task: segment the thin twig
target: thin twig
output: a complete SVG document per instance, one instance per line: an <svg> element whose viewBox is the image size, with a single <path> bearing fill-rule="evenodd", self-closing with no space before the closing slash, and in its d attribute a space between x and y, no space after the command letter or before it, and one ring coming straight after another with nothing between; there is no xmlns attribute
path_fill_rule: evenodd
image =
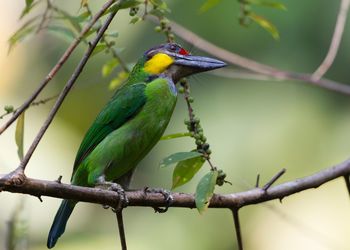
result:
<svg viewBox="0 0 350 250"><path fill-rule="evenodd" d="M80 33L70 45L64 53L56 64L51 70L45 78L39 85L38 89L36 89L32 95L23 103L13 115L0 129L0 135L18 118L20 114L24 112L40 93L45 87L61 68L63 64L64 64L81 41L84 36L92 27L96 22L105 12L116 0L110 0L104 4L102 8L98 11L94 17L83 29Z"/></svg>
<svg viewBox="0 0 350 250"><path fill-rule="evenodd" d="M42 104L46 104L46 103L55 99L59 96L57 95L53 95L55 96L48 97L31 103L30 106L37 106ZM4 113L1 115L0 114L0 119L1 119L6 116L13 113L17 112L18 108L10 112Z"/></svg>
<svg viewBox="0 0 350 250"><path fill-rule="evenodd" d="M330 46L326 56L323 61L312 75L312 79L316 80L316 81L322 78L322 76L326 73L333 63L339 49L339 46L342 38L347 17L350 4L350 0L341 0L340 6L336 23Z"/></svg>
<svg viewBox="0 0 350 250"><path fill-rule="evenodd" d="M233 216L234 223L235 227L235 230L237 242L238 248L239 250L243 250L243 243L242 239L240 223L239 219L238 208L234 208L232 209L231 209Z"/></svg>
<svg viewBox="0 0 350 250"><path fill-rule="evenodd" d="M269 188L268 193L260 188L256 188L238 193L226 194L224 195L214 194L210 202L209 207L216 208L241 208L245 206L264 202L276 199L281 199L290 195L309 189L318 187L334 179L350 174L350 159L332 167L328 168L309 176L280 184ZM17 185L11 181L11 177L5 175L0 180L0 190L16 193L22 193L37 196L49 196L59 198L70 199L84 202L88 202L117 207L119 200L119 196L116 192L94 188L84 187L65 184L54 181L47 181L28 178L21 185ZM136 191L126 191L126 197L129 201L128 206L159 207L167 205L163 195L156 193L150 193L144 196L144 189ZM171 193L173 200L169 207L180 207L195 208L195 200L193 194L177 193Z"/></svg>
<svg viewBox="0 0 350 250"><path fill-rule="evenodd" d="M116 50L107 39L104 35L103 38L100 40L105 43L107 47L112 54L113 57L118 60L119 63L122 68L126 73L130 73L130 70L127 65Z"/></svg>
<svg viewBox="0 0 350 250"><path fill-rule="evenodd" d="M249 70L283 80L295 80L307 83L314 85L337 92L348 95L350 95L350 85L323 78L318 80L313 79L311 74L306 74L302 73L292 72L282 70L263 64L259 63L255 61L241 56L224 49L213 44L189 30L182 26L174 22L171 22L172 31L177 35L190 44L192 44L203 51L215 56L220 59L233 64ZM152 17L151 20L157 22Z"/></svg>
<svg viewBox="0 0 350 250"><path fill-rule="evenodd" d="M46 21L47 23L49 13L51 9L51 5L50 0L46 0L46 7L39 25L38 26L37 31L36 29L36 33L38 33L42 30L45 25Z"/></svg>
<svg viewBox="0 0 350 250"><path fill-rule="evenodd" d="M88 60L99 41L113 19L117 12L117 11L111 13L108 17L95 38L90 44L89 42L89 47L83 57L74 71L71 77L67 82L66 85L60 94L57 100L49 114L48 117L44 123L29 149L21 162L19 167L24 171L32 155L40 141L53 119L65 98L81 73Z"/></svg>
<svg viewBox="0 0 350 250"><path fill-rule="evenodd" d="M265 192L280 178L286 171L286 169L284 168L281 170L271 178L271 180L266 183L263 187L262 190L266 191Z"/></svg>
<svg viewBox="0 0 350 250"><path fill-rule="evenodd" d="M119 233L121 245L122 250L127 250L127 246L125 234L123 218L122 212L122 208L120 211L116 211L117 222L118 226Z"/></svg>

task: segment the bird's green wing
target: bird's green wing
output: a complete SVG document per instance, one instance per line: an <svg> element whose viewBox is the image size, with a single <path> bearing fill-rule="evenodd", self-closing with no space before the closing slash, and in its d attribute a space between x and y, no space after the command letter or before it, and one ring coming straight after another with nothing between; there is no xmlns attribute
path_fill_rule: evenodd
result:
<svg viewBox="0 0 350 250"><path fill-rule="evenodd" d="M101 141L109 134L120 127L131 118L137 114L146 102L145 89L147 84L143 83L137 83L139 84L127 85L118 90L97 117L87 132L80 146L75 160L73 172L74 173L78 166Z"/></svg>

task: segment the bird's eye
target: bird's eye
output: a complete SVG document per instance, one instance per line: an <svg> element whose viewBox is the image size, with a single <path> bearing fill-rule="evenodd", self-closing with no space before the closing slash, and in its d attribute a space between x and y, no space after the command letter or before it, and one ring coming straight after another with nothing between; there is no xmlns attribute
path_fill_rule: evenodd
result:
<svg viewBox="0 0 350 250"><path fill-rule="evenodd" d="M171 45L170 46L170 50L175 52L177 49L177 47L173 44Z"/></svg>

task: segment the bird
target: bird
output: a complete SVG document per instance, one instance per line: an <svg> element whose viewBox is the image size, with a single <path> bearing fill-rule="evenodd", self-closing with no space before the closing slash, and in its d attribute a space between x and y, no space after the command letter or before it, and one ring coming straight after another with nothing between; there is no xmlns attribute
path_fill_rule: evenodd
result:
<svg viewBox="0 0 350 250"><path fill-rule="evenodd" d="M165 43L147 50L136 63L124 84L118 88L109 101L97 116L83 138L75 159L71 180L71 184L88 187L95 187L106 182L114 182L119 184L124 188L128 187L134 170L137 165L147 154L161 138L170 120L177 101L177 91L176 84L181 78L202 72L212 70L226 66L224 62L213 58L193 55L176 43ZM48 236L47 247L52 249L60 236L64 233L67 222L78 201L64 199L61 204L56 214Z"/></svg>

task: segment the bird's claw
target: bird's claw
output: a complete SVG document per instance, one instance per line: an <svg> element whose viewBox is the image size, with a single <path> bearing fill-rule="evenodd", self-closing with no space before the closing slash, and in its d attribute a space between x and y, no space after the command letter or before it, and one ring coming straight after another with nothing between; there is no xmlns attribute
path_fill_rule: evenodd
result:
<svg viewBox="0 0 350 250"><path fill-rule="evenodd" d="M105 189L116 192L118 194L119 198L119 200L116 207L112 208L112 211L115 212L120 211L128 205L129 201L127 197L124 189L119 184L110 182L103 182L105 183L101 183L97 186L96 187L103 189ZM108 209L110 206L107 205L103 205L103 208Z"/></svg>
<svg viewBox="0 0 350 250"><path fill-rule="evenodd" d="M165 203L166 203L164 208L158 207L153 207L156 213L164 213L168 211L168 209L172 203L174 199L170 192L170 191L160 188L152 188L146 187L144 188L144 192L147 196L147 193L159 193L163 195L164 197Z"/></svg>

